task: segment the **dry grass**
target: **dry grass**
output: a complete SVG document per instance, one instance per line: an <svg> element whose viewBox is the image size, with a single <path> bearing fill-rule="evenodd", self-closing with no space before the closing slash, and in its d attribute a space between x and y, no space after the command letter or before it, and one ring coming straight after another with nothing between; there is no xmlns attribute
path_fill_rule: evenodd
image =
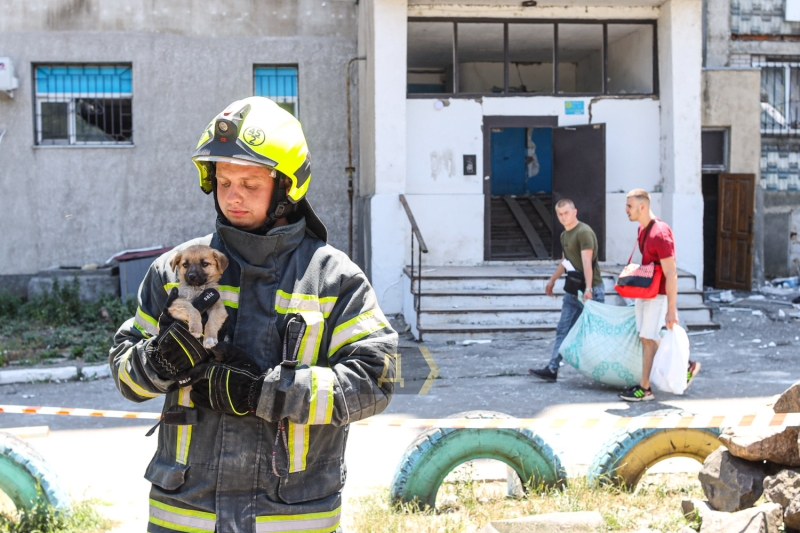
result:
<svg viewBox="0 0 800 533"><path fill-rule="evenodd" d="M643 528L657 529L665 533L678 531L687 524L680 510L681 499L702 497L702 489L694 474L652 474L645 477L634 493L616 489L612 487L590 488L583 479L573 479L564 490L529 490L527 497L520 499L506 497L506 483L473 481L465 476L453 483L443 483L437 498L438 508L434 511L420 512L411 506L395 509L388 503L388 489L353 499L346 504L343 522L344 530L362 533L393 533L397 532L444 533L476 532L492 520L515 518L542 513L598 510L604 517L607 531L631 533Z"/></svg>

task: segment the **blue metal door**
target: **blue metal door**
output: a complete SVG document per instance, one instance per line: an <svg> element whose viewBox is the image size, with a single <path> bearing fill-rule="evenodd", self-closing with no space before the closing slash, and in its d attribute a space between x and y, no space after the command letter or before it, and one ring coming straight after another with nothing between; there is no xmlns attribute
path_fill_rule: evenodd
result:
<svg viewBox="0 0 800 533"><path fill-rule="evenodd" d="M526 128L492 128L491 133L491 195L522 195L526 193L527 170L526 165Z"/></svg>

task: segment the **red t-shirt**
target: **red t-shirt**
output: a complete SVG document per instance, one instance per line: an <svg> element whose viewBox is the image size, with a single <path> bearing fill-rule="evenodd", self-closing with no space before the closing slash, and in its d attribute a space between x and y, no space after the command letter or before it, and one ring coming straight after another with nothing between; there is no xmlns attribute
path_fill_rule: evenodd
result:
<svg viewBox="0 0 800 533"><path fill-rule="evenodd" d="M645 265L652 263L660 264L661 260L666 258L675 257L675 252L674 237L671 229L668 224L656 218L643 246L644 234L646 229L639 225L638 238L638 245L643 257L642 264ZM660 295L666 295L666 279L662 276L659 292Z"/></svg>

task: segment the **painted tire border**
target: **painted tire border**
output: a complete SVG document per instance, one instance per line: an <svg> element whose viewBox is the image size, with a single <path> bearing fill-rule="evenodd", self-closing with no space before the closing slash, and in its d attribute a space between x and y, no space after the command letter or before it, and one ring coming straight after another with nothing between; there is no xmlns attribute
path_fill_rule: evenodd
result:
<svg viewBox="0 0 800 533"><path fill-rule="evenodd" d="M587 480L590 485L603 484L613 484L624 488L633 489L650 467L663 460L675 457L689 457L703 463L706 457L721 445L718 438L721 432L720 428L677 428L647 429L643 428L634 430L622 430L615 433L603 444L600 450L595 456L587 472ZM675 410L659 410L642 416L685 414Z"/></svg>
<svg viewBox="0 0 800 533"><path fill-rule="evenodd" d="M494 459L505 463L517 473L521 480L535 479L547 486L563 486L566 482L566 473L558 456L542 438L528 429L467 429L437 428L423 431L407 448L397 467L390 489L390 498L393 504L418 502L421 509L435 507L437 492L447 474L458 465L473 459ZM512 417L504 414L490 411L472 411L453 415L449 418L491 419Z"/></svg>
<svg viewBox="0 0 800 533"><path fill-rule="evenodd" d="M57 476L50 466L36 450L16 436L0 431L0 488L14 503L18 510L31 509L42 497L52 506L59 510L68 510L71 506L71 501L66 490L62 486Z"/></svg>

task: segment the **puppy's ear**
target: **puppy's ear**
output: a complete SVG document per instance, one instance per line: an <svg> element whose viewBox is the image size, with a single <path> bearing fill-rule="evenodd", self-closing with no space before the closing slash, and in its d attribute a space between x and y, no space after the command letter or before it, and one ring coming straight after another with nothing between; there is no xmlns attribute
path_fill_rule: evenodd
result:
<svg viewBox="0 0 800 533"><path fill-rule="evenodd" d="M180 262L182 258L182 253L177 251L170 261L170 266L172 270L175 270Z"/></svg>
<svg viewBox="0 0 800 533"><path fill-rule="evenodd" d="M229 261L227 257L223 254L217 250L213 250L213 254L217 264L218 269L220 274L228 267Z"/></svg>

